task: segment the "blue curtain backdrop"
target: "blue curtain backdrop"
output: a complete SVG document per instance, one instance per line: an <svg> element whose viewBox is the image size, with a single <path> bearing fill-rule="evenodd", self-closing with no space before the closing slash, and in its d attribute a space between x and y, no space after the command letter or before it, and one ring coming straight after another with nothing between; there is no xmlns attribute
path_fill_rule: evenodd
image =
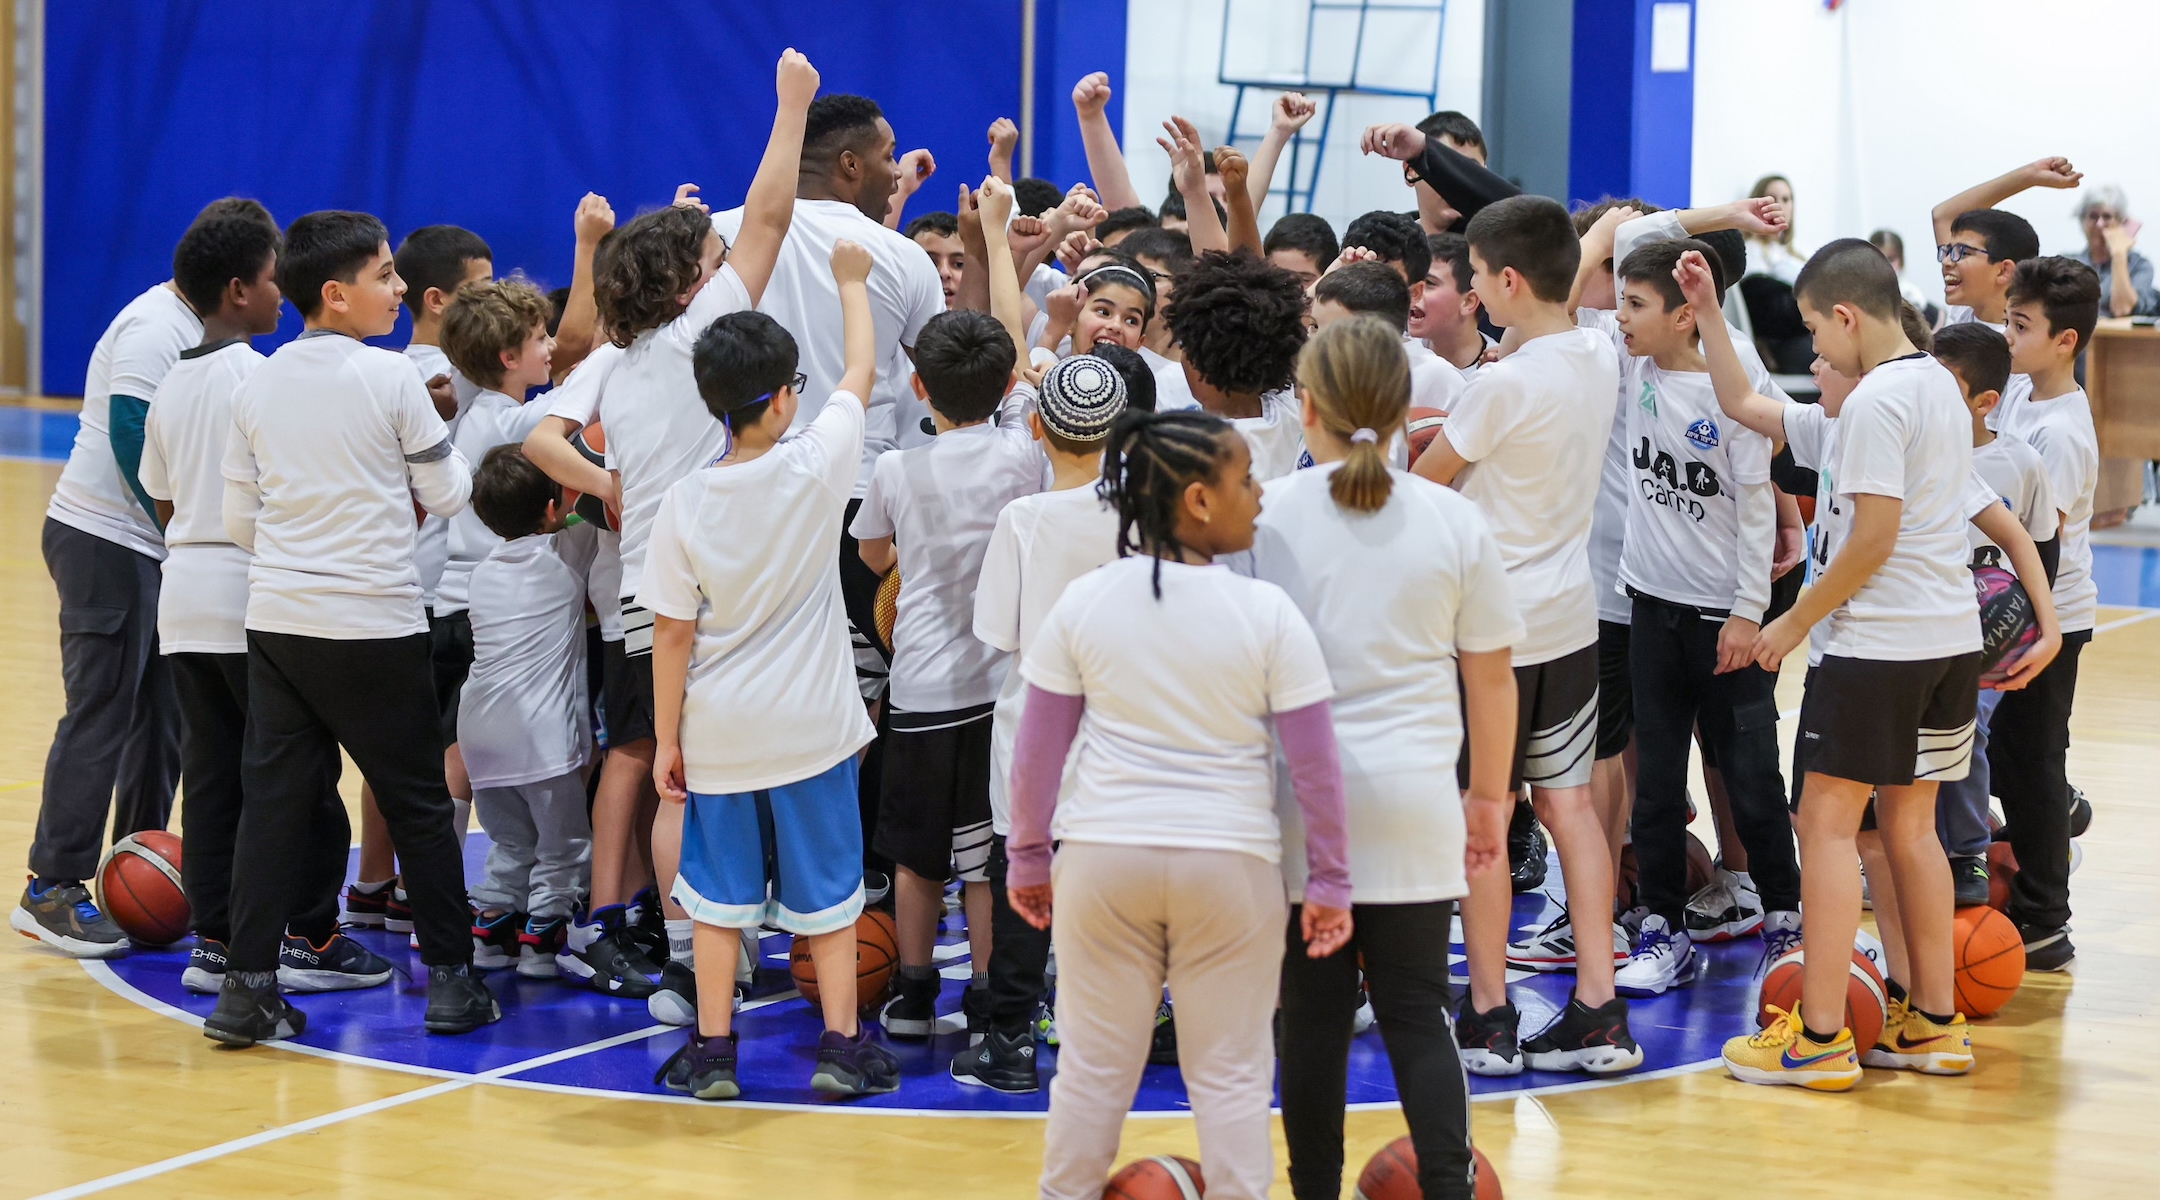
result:
<svg viewBox="0 0 2160 1200"><path fill-rule="evenodd" d="M466 225L491 242L498 274L519 268L549 287L569 283L573 208L587 189L607 195L621 220L669 199L677 182L698 182L715 209L739 204L763 147L774 107L773 64L789 44L811 56L827 91L865 94L881 102L903 148L929 147L941 167L909 212L951 208L958 181L984 175L987 126L999 115L1019 117L1021 26L1018 0L384 0L339 5L280 0L70 0L47 7L44 389L79 394L93 344L112 315L137 293L169 276L171 247L203 204L227 193L258 197L282 223L315 208L365 209L383 218L394 241L419 224ZM1043 120L1071 124L1069 102L1041 112ZM1122 38L1106 68L1122 78ZM280 340L299 331L290 307Z"/></svg>

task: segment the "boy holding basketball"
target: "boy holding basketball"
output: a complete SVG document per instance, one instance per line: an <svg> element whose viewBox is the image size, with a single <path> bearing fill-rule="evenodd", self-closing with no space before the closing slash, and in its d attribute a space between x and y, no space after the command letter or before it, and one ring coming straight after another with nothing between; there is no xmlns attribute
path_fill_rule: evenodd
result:
<svg viewBox="0 0 2160 1200"><path fill-rule="evenodd" d="M1773 440L1788 441L1799 464L1822 473L1825 496L1818 506L1818 559L1827 566L1794 608L1759 631L1747 657L1772 671L1821 623L1822 659L1810 671L1800 730L1804 782L1798 812L1806 958L1800 1005L1757 1035L1732 1038L1723 1049L1728 1071L1743 1081L1842 1092L1860 1080L1858 1050L1844 1020L1849 961L1859 922L1858 836L1871 794L1887 860L1896 877L1897 912L1909 944L1911 1006L1892 1038L1909 1063L1931 1073L1963 1073L1972 1067L1969 1032L1954 1006L1949 868L1934 829L1937 784L1967 773L1982 645L1965 553L1964 525L1973 514L1999 543L2023 534L1972 478L1970 420L1953 375L1914 347L1901 325L1897 275L1880 251L1858 239L1840 239L1822 248L1797 277L1795 296L1825 364L1859 383L1837 409L1771 401L1753 390L1723 321L1697 326L1724 415ZM1716 304L1714 279L1701 253L1688 252L1674 271L1684 295L1700 312ZM2045 667L2060 646L2050 610L2036 595L2044 636L2019 662L2008 683L2020 687Z"/></svg>

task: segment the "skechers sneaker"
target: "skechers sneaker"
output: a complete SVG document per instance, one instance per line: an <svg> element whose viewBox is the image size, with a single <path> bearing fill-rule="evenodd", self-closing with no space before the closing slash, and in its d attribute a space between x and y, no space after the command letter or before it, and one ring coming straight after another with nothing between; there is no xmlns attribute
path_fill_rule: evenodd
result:
<svg viewBox="0 0 2160 1200"><path fill-rule="evenodd" d="M1593 1010L1574 998L1546 1030L1522 1043L1523 1056L1532 1069L1548 1071L1580 1071L1595 1075L1616 1074L1636 1069L1643 1063L1643 1053L1628 1031L1626 999L1617 997Z"/></svg>
<svg viewBox="0 0 2160 1200"><path fill-rule="evenodd" d="M188 964L182 976L183 986L191 992L208 995L220 994L228 967L228 954L224 942L198 936L197 942L190 950Z"/></svg>
<svg viewBox="0 0 2160 1200"><path fill-rule="evenodd" d="M10 926L22 935L44 943L69 956L81 959L104 959L124 956L130 949L126 935L97 907L83 883L75 880L42 880L32 877L11 916Z"/></svg>
<svg viewBox="0 0 2160 1200"><path fill-rule="evenodd" d="M1843 1029L1829 1043L1817 1043L1808 1037L1798 1014L1771 1007L1772 1023L1755 1034L1733 1037L1724 1044L1723 1057L1729 1072L1737 1079L1751 1084L1794 1086L1820 1091L1845 1091L1851 1089L1863 1076L1850 1029Z"/></svg>
<svg viewBox="0 0 2160 1200"><path fill-rule="evenodd" d="M1470 995L1465 991L1455 1022L1455 1034L1465 1070L1481 1076L1513 1076L1521 1073L1525 1065L1518 1042L1519 1012L1511 1002L1481 1013L1474 1009Z"/></svg>
<svg viewBox="0 0 2160 1200"><path fill-rule="evenodd" d="M1677 935L1663 916L1653 915L1645 918L1632 955L1615 971L1615 989L1624 996L1653 997L1673 988L1691 985L1697 979L1700 963L1691 938Z"/></svg>
<svg viewBox="0 0 2160 1200"><path fill-rule="evenodd" d="M316 946L303 936L287 934L279 947L277 981L285 990L293 992L320 992L369 988L387 982L392 974L391 963L343 933L335 933L324 943Z"/></svg>
<svg viewBox="0 0 2160 1200"><path fill-rule="evenodd" d="M1704 943L1725 941L1750 935L1760 929L1764 913L1761 897L1749 876L1719 867L1714 872L1712 881L1699 891L1688 902L1683 916L1686 934L1692 941Z"/></svg>

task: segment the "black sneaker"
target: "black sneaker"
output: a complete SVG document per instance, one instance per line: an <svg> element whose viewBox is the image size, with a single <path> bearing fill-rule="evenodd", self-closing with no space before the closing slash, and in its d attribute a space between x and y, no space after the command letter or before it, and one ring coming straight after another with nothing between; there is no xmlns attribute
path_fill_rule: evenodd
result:
<svg viewBox="0 0 2160 1200"><path fill-rule="evenodd" d="M130 951L126 935L94 903L87 888L78 880L45 881L32 877L10 918L11 927L25 936L42 942L69 956L81 959L103 959L123 956Z"/></svg>
<svg viewBox="0 0 2160 1200"><path fill-rule="evenodd" d="M481 970L498 970L517 965L519 958L519 936L525 919L523 913L503 912L490 917L483 915L475 917L471 930L474 944L473 966Z"/></svg>
<svg viewBox="0 0 2160 1200"><path fill-rule="evenodd" d="M852 1039L830 1029L822 1032L818 1050L818 1064L809 1083L815 1091L836 1095L856 1095L889 1093L897 1090L900 1082L899 1063L891 1053L872 1039L869 1027L865 1024Z"/></svg>
<svg viewBox="0 0 2160 1200"><path fill-rule="evenodd" d="M501 1009L493 994L469 966L460 964L429 966L428 1002L423 1023L428 1033L462 1034L501 1019Z"/></svg>
<svg viewBox="0 0 2160 1200"><path fill-rule="evenodd" d="M341 920L344 924L373 928L384 928L388 904L392 889L386 884L372 891L362 891L358 884L348 884L343 893Z"/></svg>
<svg viewBox="0 0 2160 1200"><path fill-rule="evenodd" d="M2093 809L2089 800L2074 784L2069 788L2071 800L2070 835L2073 839L2080 837L2089 829L2093 814Z"/></svg>
<svg viewBox="0 0 2160 1200"><path fill-rule="evenodd" d="M2064 970L2075 957L2075 948L2068 936L2067 926L2050 930L2019 926L2019 931L2024 942L2027 971L2055 972Z"/></svg>
<svg viewBox="0 0 2160 1200"><path fill-rule="evenodd" d="M1534 819L1528 816L1530 809L1528 805L1518 805L1518 819L1509 830L1508 849L1512 889L1516 895L1535 891L1544 884L1547 874L1547 842L1544 832Z"/></svg>
<svg viewBox="0 0 2160 1200"><path fill-rule="evenodd" d="M1617 997L1596 1009L1587 1008L1579 999L1572 999L1557 1019L1538 1035L1521 1044L1529 1067L1546 1071L1581 1071L1596 1075L1615 1074L1638 1068L1644 1057L1627 1026L1627 1000Z"/></svg>
<svg viewBox="0 0 2160 1200"><path fill-rule="evenodd" d="M555 958L562 976L583 983L604 995L643 1000L656 991L658 971L647 962L625 935L623 905L612 905L593 911L586 921L566 927L566 942Z"/></svg>
<svg viewBox="0 0 2160 1200"><path fill-rule="evenodd" d="M1954 856L1949 861L1953 881L1955 906L1961 908L1988 905L1990 896L1990 877L1985 858L1973 856Z"/></svg>
<svg viewBox="0 0 2160 1200"><path fill-rule="evenodd" d="M1518 1040L1519 1012L1510 1002L1484 1012L1475 1011L1469 994L1465 992L1455 1020L1455 1034L1464 1068L1472 1074L1491 1077L1516 1075L1522 1072L1524 1064Z"/></svg>
<svg viewBox="0 0 2160 1200"><path fill-rule="evenodd" d="M625 914L626 935L645 961L657 969L667 963L671 957L663 907L656 889L648 887L639 891L627 907Z"/></svg>
<svg viewBox="0 0 2160 1200"><path fill-rule="evenodd" d="M307 1024L305 1013L291 1005L278 992L275 973L227 971L215 1010L204 1022L204 1035L229 1047L244 1048L263 1041L294 1037L304 1032Z"/></svg>
<svg viewBox="0 0 2160 1200"><path fill-rule="evenodd" d="M647 998L648 1012L655 1021L676 1027L694 1027L697 1019L697 980L693 966L670 959L661 970L659 986Z"/></svg>
<svg viewBox="0 0 2160 1200"><path fill-rule="evenodd" d="M950 1068L951 1077L962 1084L985 1087L1005 1094L1026 1094L1038 1091L1040 1086L1035 1057L1034 1039L1030 1031L1023 1027L1012 1031L986 1030L980 1042L962 1051L953 1058Z"/></svg>
<svg viewBox="0 0 2160 1200"><path fill-rule="evenodd" d="M1159 1004L1147 1061L1152 1065L1176 1066L1179 1062L1176 1028L1172 1003L1166 999Z"/></svg>
<svg viewBox="0 0 2160 1200"><path fill-rule="evenodd" d="M401 885L393 885L384 903L384 918L382 925L387 931L414 933L413 914L408 895Z"/></svg>
<svg viewBox="0 0 2160 1200"><path fill-rule="evenodd" d="M196 994L215 995L221 992L228 965L227 949L223 942L198 936L197 942L190 950L188 964L182 976L183 987Z"/></svg>
<svg viewBox="0 0 2160 1200"><path fill-rule="evenodd" d="M663 1064L653 1081L675 1091L687 1093L700 1100L717 1101L738 1098L741 1093L737 1077L737 1046L739 1034L732 1032L724 1037L700 1038L693 1028L685 1044Z"/></svg>
<svg viewBox="0 0 2160 1200"><path fill-rule="evenodd" d="M285 990L293 992L321 992L369 988L387 982L393 973L390 963L344 933L335 933L321 946L311 944L304 936L287 934L280 944L277 981Z"/></svg>
<svg viewBox="0 0 2160 1200"><path fill-rule="evenodd" d="M940 993L941 977L933 971L927 978L913 978L901 973L895 980L895 996L883 1009L880 1020L886 1032L896 1037L916 1039L929 1038L936 1030L937 1020L936 1003Z"/></svg>
<svg viewBox="0 0 2160 1200"><path fill-rule="evenodd" d="M558 957L567 943L568 920L563 917L544 918L527 917L518 935L516 970L521 977L544 979L557 978L560 973Z"/></svg>

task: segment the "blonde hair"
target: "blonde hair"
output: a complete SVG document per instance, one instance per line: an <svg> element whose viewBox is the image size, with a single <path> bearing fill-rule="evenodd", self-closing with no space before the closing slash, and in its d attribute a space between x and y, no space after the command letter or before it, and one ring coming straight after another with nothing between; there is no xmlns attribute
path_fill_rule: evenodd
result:
<svg viewBox="0 0 2160 1200"><path fill-rule="evenodd" d="M489 389L500 386L505 373L500 354L518 350L538 327L544 329L552 310L543 292L520 275L498 280L469 282L460 287L444 312L440 341L445 356L471 381Z"/></svg>
<svg viewBox="0 0 2160 1200"><path fill-rule="evenodd" d="M1313 335L1298 356L1296 380L1313 403L1321 428L1349 444L1349 454L1330 479L1330 494L1338 505L1359 512L1377 512L1389 499L1393 483L1387 458L1388 441L1405 423L1411 391L1409 364L1400 333L1378 317L1361 316L1330 324Z"/></svg>

